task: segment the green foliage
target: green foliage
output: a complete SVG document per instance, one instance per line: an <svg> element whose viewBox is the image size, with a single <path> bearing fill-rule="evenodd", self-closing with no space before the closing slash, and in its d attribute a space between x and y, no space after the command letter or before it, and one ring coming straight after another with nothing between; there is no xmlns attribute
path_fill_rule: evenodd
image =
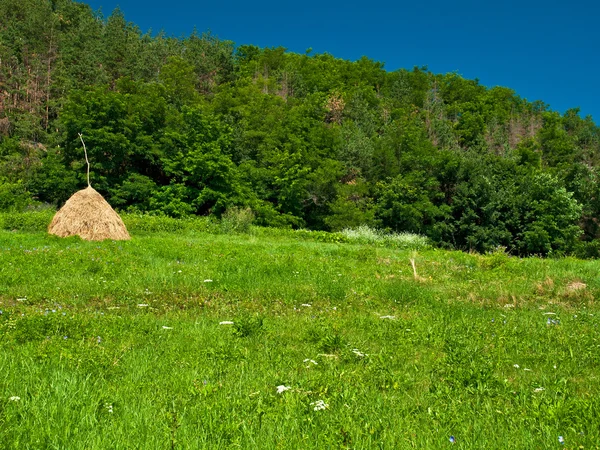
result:
<svg viewBox="0 0 600 450"><path fill-rule="evenodd" d="M345 341L343 337L340 333L339 328L326 323L318 323L307 329L305 335L305 339L316 347L318 351L329 354L341 351L345 345Z"/></svg>
<svg viewBox="0 0 600 450"><path fill-rule="evenodd" d="M38 232L46 232L46 231L56 211L49 209L33 212L32 211L26 212L0 213L0 228L4 230L11 231Z"/></svg>
<svg viewBox="0 0 600 450"><path fill-rule="evenodd" d="M132 173L121 185L111 190L111 202L114 207L118 207L122 209L129 209L140 212L148 212L151 208L151 203L158 201L154 196L158 188L155 182L149 177L135 173ZM152 209L160 212L167 213L164 209L154 203ZM175 214L178 216L186 215L184 214Z"/></svg>
<svg viewBox="0 0 600 450"><path fill-rule="evenodd" d="M162 144L165 149L165 155L162 160L166 174L178 182L187 189L187 200L190 207L190 212L203 213L211 212L219 216L231 205L242 204L248 201L250 193L243 184L237 168L230 158L231 130L228 126L203 110L196 109L185 109L179 129L170 131L162 140Z"/></svg>
<svg viewBox="0 0 600 450"><path fill-rule="evenodd" d="M356 228L347 228L340 233L347 238L347 242L362 244L370 244L382 246L389 248L406 249L418 250L428 248L431 246L429 239L425 236L409 233L390 233L368 227L364 225Z"/></svg>
<svg viewBox="0 0 600 450"><path fill-rule="evenodd" d="M263 326L264 318L259 315L251 316L247 314L241 316L234 321L233 326L234 335L238 337L243 338L260 335L264 330Z"/></svg>
<svg viewBox="0 0 600 450"><path fill-rule="evenodd" d="M380 182L377 186L378 191L376 209L376 216L384 227L397 231L405 231L413 233L424 233L435 224L436 220L443 219L442 211L430 200L431 191L435 191L435 186L431 186L430 183L435 183L435 180L427 180L419 172L415 172L408 177L399 176L385 182Z"/></svg>
<svg viewBox="0 0 600 450"><path fill-rule="evenodd" d="M79 134L83 135L89 152L92 184L109 202L122 211L179 217L202 216L221 217L227 210L251 208L255 215L254 225L336 231L366 225L395 231L423 234L442 247L487 251L502 245L516 255L594 252L594 241L600 238L597 171L600 164L600 130L590 117L581 118L577 108L559 114L540 101L529 102L507 87L487 87L453 73L436 75L424 67L386 72L382 63L363 57L353 63L327 54L295 54L282 47L264 48L227 41L194 30L189 36L179 38L141 33L118 8L106 17L86 5L69 0L35 1L0 0L0 17L6 17L6 26L0 27L0 78L7 99L0 114L0 210L19 210L37 202L60 206L77 190L86 185L86 164ZM544 198L553 199L554 208Z"/></svg>
<svg viewBox="0 0 600 450"><path fill-rule="evenodd" d="M152 196L149 200L149 210L155 212L161 213L174 218L180 218L188 216L193 212L193 206L189 203L190 191L184 184L178 183L174 183L163 187L153 192Z"/></svg>
<svg viewBox="0 0 600 450"><path fill-rule="evenodd" d="M249 208L242 209L238 207L232 207L227 209L221 218L221 227L225 233L233 232L246 233L250 230L250 227L255 218L253 211Z"/></svg>
<svg viewBox="0 0 600 450"><path fill-rule="evenodd" d="M358 179L353 179L337 186L337 198L330 205L330 214L325 218L325 222L331 230L338 231L350 227L357 227L363 225L373 225L375 212L368 184L364 180Z"/></svg>
<svg viewBox="0 0 600 450"><path fill-rule="evenodd" d="M31 194L26 189L22 182L13 183L5 182L0 177L0 211L22 211L28 206L34 204Z"/></svg>
<svg viewBox="0 0 600 450"><path fill-rule="evenodd" d="M577 150L572 138L564 128L559 114L547 112L543 116L543 126L539 134L539 139L542 150L544 162L549 165L554 166L561 164L573 162L577 155Z"/></svg>
<svg viewBox="0 0 600 450"><path fill-rule="evenodd" d="M37 200L60 207L80 188L80 178L76 172L66 167L65 160L60 148L50 148L46 153L41 161L40 167L32 175L28 182L29 189L36 194Z"/></svg>
<svg viewBox="0 0 600 450"><path fill-rule="evenodd" d="M133 214L129 213L121 214L122 219L128 230L135 235L137 233L156 233L160 232L169 233L175 233L191 231L196 232L204 232L215 233L219 232L219 228L216 222L206 217L195 217L193 216L179 219L163 215Z"/></svg>
<svg viewBox="0 0 600 450"><path fill-rule="evenodd" d="M520 208L524 212L523 219L523 226L521 234L517 238L517 247L523 254L530 254L535 253L544 255L554 253L563 254L572 250L578 237L582 232L577 223L581 216L582 208L573 197L573 194L565 189L560 181L548 174L543 173L523 181L521 188L525 195L524 202L527 208Z"/></svg>
<svg viewBox="0 0 600 450"><path fill-rule="evenodd" d="M541 169L541 165L542 161L541 156L541 152L538 145L535 141L531 139L527 139L519 143L516 148L514 152L518 165L523 166L530 167L536 169Z"/></svg>
<svg viewBox="0 0 600 450"><path fill-rule="evenodd" d="M198 98L198 94L196 90L195 82L196 78L194 72L194 67L181 57L172 56L168 58L167 63L161 68L160 75L160 80L165 88L165 93L170 103L179 108L185 105L195 103Z"/></svg>
<svg viewBox="0 0 600 450"><path fill-rule="evenodd" d="M566 189L561 181L549 174L527 168L521 169L499 159L495 164L496 173L491 176L485 175L477 165L468 170L475 170L467 181L459 184L451 208L453 219L445 232L452 233L452 238L460 247L465 246L480 251L489 251L499 246L503 246L518 254L532 254L547 255L553 253L567 253L573 250L576 241L581 232L577 222L581 216L582 208Z"/></svg>

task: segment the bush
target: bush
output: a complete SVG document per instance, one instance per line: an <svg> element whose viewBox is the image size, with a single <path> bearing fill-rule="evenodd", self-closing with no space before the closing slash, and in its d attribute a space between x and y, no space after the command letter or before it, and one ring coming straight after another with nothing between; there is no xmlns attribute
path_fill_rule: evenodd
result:
<svg viewBox="0 0 600 450"><path fill-rule="evenodd" d="M245 208L231 207L226 210L221 219L221 228L224 233L248 233L251 225L254 220L255 216L250 208Z"/></svg>
<svg viewBox="0 0 600 450"><path fill-rule="evenodd" d="M22 183L13 183L3 182L0 178L0 211L21 211L30 205L35 204L35 202L30 194Z"/></svg>
<svg viewBox="0 0 600 450"><path fill-rule="evenodd" d="M576 243L574 254L577 257L583 259L596 259L600 258L600 240L597 239L592 241L580 241Z"/></svg>
<svg viewBox="0 0 600 450"><path fill-rule="evenodd" d="M349 229L345 229L340 233L350 242L361 244L372 244L401 249L411 249L416 250L431 247L428 237L410 233L387 233L380 230L374 229L367 226L360 226L360 227Z"/></svg>
<svg viewBox="0 0 600 450"><path fill-rule="evenodd" d="M340 233L334 233L322 231L314 231L301 229L293 231L293 236L300 239L307 240L313 240L318 242L331 243L345 243L349 242L347 238L342 234Z"/></svg>
<svg viewBox="0 0 600 450"><path fill-rule="evenodd" d="M578 224L582 211L581 205L573 198L573 194L564 188L561 181L549 174L541 173L523 180L521 190L525 195L525 200L520 209L523 213L523 223L521 233L516 236L516 246L521 254L561 255L572 252L582 231Z"/></svg>
<svg viewBox="0 0 600 450"><path fill-rule="evenodd" d="M143 232L153 233L154 232L176 232L187 231L210 232L214 233L218 231L218 226L214 219L206 217L199 217L195 216L179 219L161 215L156 216L152 215L134 214L122 214L121 216L126 226L130 233Z"/></svg>
<svg viewBox="0 0 600 450"><path fill-rule="evenodd" d="M12 231L39 232L46 232L49 225L55 212L54 210L47 210L26 212L20 213L4 213L0 214L0 228L5 230Z"/></svg>

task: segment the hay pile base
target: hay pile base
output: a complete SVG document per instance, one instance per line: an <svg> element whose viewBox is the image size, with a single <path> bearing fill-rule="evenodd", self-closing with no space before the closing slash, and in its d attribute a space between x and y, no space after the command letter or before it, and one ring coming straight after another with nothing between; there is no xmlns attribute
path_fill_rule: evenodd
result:
<svg viewBox="0 0 600 450"><path fill-rule="evenodd" d="M121 218L98 192L92 186L75 193L55 215L48 229L48 233L63 237L78 235L85 240L129 240L130 236Z"/></svg>

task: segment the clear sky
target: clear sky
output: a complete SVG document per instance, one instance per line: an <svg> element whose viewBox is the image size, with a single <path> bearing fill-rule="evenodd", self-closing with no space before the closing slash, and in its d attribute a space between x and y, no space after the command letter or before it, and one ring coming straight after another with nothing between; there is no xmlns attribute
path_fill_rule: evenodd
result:
<svg viewBox="0 0 600 450"><path fill-rule="evenodd" d="M119 5L127 20L139 26L142 32L163 30L167 35L188 36L195 28L200 32L209 31L220 39L266 47L284 46L291 51L303 53L310 47L314 53L326 52L340 58L355 60L364 55L374 60L384 62L387 70L425 66L435 73L455 72L467 78L477 78L486 86L506 86L530 101L541 100L561 113L570 108L580 107L582 117L589 115L600 125L600 2L593 0L558 1L554 0L490 1L483 0L373 1L306 0L294 2L266 0L259 1L145 0L80 0L107 16Z"/></svg>

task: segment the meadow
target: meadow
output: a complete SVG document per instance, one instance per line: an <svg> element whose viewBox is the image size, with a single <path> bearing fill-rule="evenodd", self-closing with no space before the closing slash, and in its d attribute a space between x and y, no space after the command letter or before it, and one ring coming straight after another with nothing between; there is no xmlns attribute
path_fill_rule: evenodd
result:
<svg viewBox="0 0 600 450"><path fill-rule="evenodd" d="M598 260L516 258L499 251L484 255L435 249L418 240L389 239L375 236L240 227L206 220L182 221L125 215L132 241L85 242L77 238L59 239L43 232L51 213L0 216L0 447L10 449L190 449L456 448L493 449L600 448L600 310L595 301L600 291Z"/></svg>

